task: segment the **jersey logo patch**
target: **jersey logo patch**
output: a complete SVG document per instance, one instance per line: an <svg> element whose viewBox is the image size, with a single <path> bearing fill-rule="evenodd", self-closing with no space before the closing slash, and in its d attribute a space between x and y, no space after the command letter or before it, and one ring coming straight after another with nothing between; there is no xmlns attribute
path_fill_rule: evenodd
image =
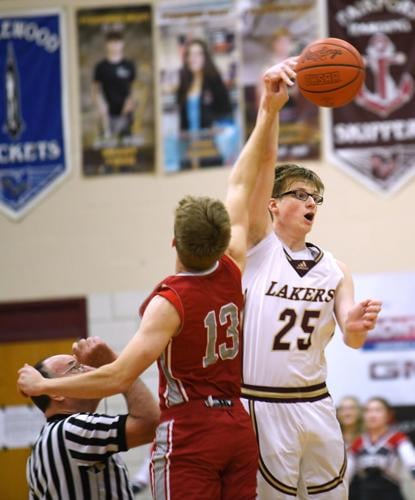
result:
<svg viewBox="0 0 415 500"><path fill-rule="evenodd" d="M288 261L295 270L300 277L304 276L320 261L323 256L323 252L316 246L310 243L306 243L307 247L313 255L314 259L306 259L296 260L291 257L288 252L284 248L284 252Z"/></svg>

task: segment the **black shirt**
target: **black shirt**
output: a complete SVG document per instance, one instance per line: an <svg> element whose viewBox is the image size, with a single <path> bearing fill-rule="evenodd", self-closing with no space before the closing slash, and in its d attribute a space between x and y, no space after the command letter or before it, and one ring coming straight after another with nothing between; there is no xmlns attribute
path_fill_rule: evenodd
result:
<svg viewBox="0 0 415 500"><path fill-rule="evenodd" d="M94 73L94 81L101 84L102 90L109 107L109 112L111 116L120 116L125 100L130 94L132 82L136 79L136 74L134 62L124 59L117 63L112 63L106 60L101 61L96 65Z"/></svg>

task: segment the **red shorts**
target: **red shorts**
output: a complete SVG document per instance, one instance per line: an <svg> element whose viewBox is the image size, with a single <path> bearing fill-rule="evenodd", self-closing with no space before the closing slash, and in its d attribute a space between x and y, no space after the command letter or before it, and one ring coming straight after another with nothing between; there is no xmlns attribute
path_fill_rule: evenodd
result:
<svg viewBox="0 0 415 500"><path fill-rule="evenodd" d="M151 482L154 500L252 500L256 498L256 477L258 466L258 453L256 439L249 416L238 399L235 399L232 407L207 407L202 400L193 401L162 412L161 422L157 428L151 462Z"/></svg>

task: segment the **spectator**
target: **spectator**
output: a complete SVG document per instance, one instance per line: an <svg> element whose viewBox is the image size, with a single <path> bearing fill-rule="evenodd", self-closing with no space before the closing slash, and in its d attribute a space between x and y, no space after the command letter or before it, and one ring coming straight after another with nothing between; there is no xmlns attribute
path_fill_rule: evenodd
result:
<svg viewBox="0 0 415 500"><path fill-rule="evenodd" d="M351 444L362 432L362 410L359 402L357 398L353 396L344 396L337 407L337 417L341 428L344 441L347 449Z"/></svg>
<svg viewBox="0 0 415 500"><path fill-rule="evenodd" d="M337 418L339 422L346 448L348 450L352 443L362 432L362 410L359 402L357 398L353 396L345 396L340 402L337 408ZM349 500L358 500L359 479L355 475L351 480L349 486Z"/></svg>
<svg viewBox="0 0 415 500"><path fill-rule="evenodd" d="M365 432L353 442L349 450L349 466L348 471L349 477L356 475L359 479L359 490L355 500L404 500L400 485L402 479L403 467L407 468L415 480L415 450L407 435L393 428L393 412L391 406L385 399L378 397L372 397L366 404L364 408L363 417Z"/></svg>

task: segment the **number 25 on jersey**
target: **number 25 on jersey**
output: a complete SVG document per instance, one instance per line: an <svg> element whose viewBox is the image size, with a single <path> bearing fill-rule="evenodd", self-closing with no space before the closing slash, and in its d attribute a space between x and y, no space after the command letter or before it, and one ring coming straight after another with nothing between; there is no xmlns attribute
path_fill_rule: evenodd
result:
<svg viewBox="0 0 415 500"><path fill-rule="evenodd" d="M296 311L290 308L286 308L281 313L279 319L286 322L279 332L275 335L273 345L273 351L278 350L290 350L291 346L291 342L283 341L283 337L295 326L298 317ZM305 310L301 322L301 328L308 337L306 338L297 338L297 348L300 350L307 350L311 345L311 337L315 327L312 323L313 320L317 320L320 315L320 311L312 310Z"/></svg>

